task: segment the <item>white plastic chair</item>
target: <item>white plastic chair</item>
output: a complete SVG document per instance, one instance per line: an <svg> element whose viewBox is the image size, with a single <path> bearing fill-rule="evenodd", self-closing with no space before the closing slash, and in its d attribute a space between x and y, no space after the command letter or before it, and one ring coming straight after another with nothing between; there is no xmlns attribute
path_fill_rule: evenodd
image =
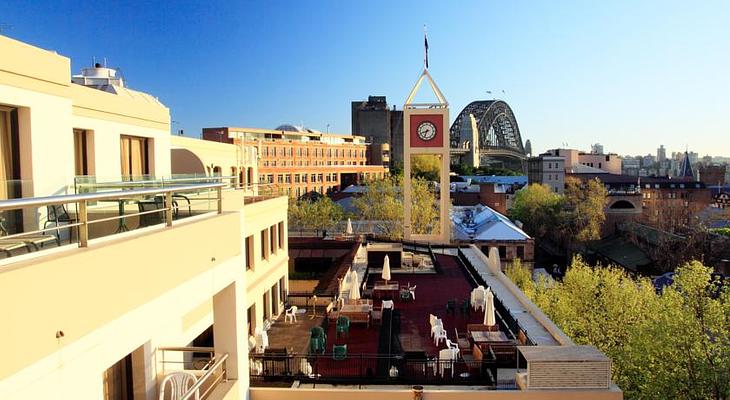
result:
<svg viewBox="0 0 730 400"><path fill-rule="evenodd" d="M435 334L439 329L443 329L443 324L442 320L437 318L436 322L432 325L431 330L431 335L433 338Z"/></svg>
<svg viewBox="0 0 730 400"><path fill-rule="evenodd" d="M313 370L311 364L304 358L302 358L300 362L300 373L307 376L311 376L313 372Z"/></svg>
<svg viewBox="0 0 730 400"><path fill-rule="evenodd" d="M432 314L429 314L429 321L431 326L433 327L438 319L438 317Z"/></svg>
<svg viewBox="0 0 730 400"><path fill-rule="evenodd" d="M297 306L293 306L291 307L285 311L285 318L284 322L288 321L294 323L292 322L297 322L296 314L298 309L298 307Z"/></svg>
<svg viewBox="0 0 730 400"><path fill-rule="evenodd" d="M442 327L444 326L437 326L434 335L434 342L437 347L442 340L447 340L447 335L446 330Z"/></svg>
<svg viewBox="0 0 730 400"><path fill-rule="evenodd" d="M409 290L411 297L412 300L415 301L415 291L417 286L415 285L411 287L409 287Z"/></svg>
<svg viewBox="0 0 730 400"><path fill-rule="evenodd" d="M437 367L438 373L442 378L444 375L444 369L451 369L451 376L453 379L454 371L454 362L456 359L454 351L451 349L444 349L439 351L438 368Z"/></svg>
<svg viewBox="0 0 730 400"><path fill-rule="evenodd" d="M481 286L471 291L471 306L476 310L480 309L483 310L485 301L485 290Z"/></svg>
<svg viewBox="0 0 730 400"><path fill-rule="evenodd" d="M160 385L159 396L159 400L177 400L182 398L197 381L197 377L190 372L184 371L176 371L170 373L165 376ZM199 390L196 390L193 396L193 400L199 400Z"/></svg>

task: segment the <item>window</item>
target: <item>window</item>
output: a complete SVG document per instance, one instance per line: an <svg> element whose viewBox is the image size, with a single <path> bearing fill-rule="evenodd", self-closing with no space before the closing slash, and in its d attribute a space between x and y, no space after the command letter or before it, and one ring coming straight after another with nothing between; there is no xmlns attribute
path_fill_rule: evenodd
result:
<svg viewBox="0 0 730 400"><path fill-rule="evenodd" d="M121 172L123 180L135 180L146 179L145 176L150 174L150 169L148 157L149 146L152 139L140 137L122 135L120 139L121 145Z"/></svg>
<svg viewBox="0 0 730 400"><path fill-rule="evenodd" d="M279 281L279 287L280 297L281 301L284 301L286 297L286 281L284 277L281 277Z"/></svg>
<svg viewBox="0 0 730 400"><path fill-rule="evenodd" d="M283 249L284 247L284 223L283 221L278 223L278 245L279 249Z"/></svg>
<svg viewBox="0 0 730 400"><path fill-rule="evenodd" d="M85 130L77 129L73 129L74 141L74 149L75 171L75 176L83 176L94 175L93 170L93 162L92 158L93 154L93 141L91 137L91 133Z"/></svg>
<svg viewBox="0 0 730 400"><path fill-rule="evenodd" d="M261 259L264 260L268 260L269 256L268 249L268 229L265 229L260 232L261 246Z"/></svg>
<svg viewBox="0 0 730 400"><path fill-rule="evenodd" d="M269 228L270 234L269 236L270 240L270 244L269 248L271 253L276 253L277 251L277 245L276 247L277 240L276 238L277 234L276 229L277 231L277 225L273 225Z"/></svg>
<svg viewBox="0 0 730 400"><path fill-rule="evenodd" d="M120 400L131 399L134 397L133 384L133 374L132 355L131 353L126 356L104 371L102 376L103 382L103 396L104 400Z"/></svg>
<svg viewBox="0 0 730 400"><path fill-rule="evenodd" d="M506 257L506 246L498 246L499 255L501 259L507 258Z"/></svg>
<svg viewBox="0 0 730 400"><path fill-rule="evenodd" d="M20 179L20 161L19 136L18 113L17 109L8 108L0 106L0 180L8 182ZM0 185L0 199L3 200L21 197L21 189L20 185L10 184L5 185ZM9 225L7 217L14 212L4 212L3 214L6 218L5 226L14 233L13 225L16 221Z"/></svg>
<svg viewBox="0 0 730 400"><path fill-rule="evenodd" d="M256 317L255 308L255 304L248 308L247 313L247 320L248 334L253 336L254 332L255 326L254 322Z"/></svg>
<svg viewBox="0 0 730 400"><path fill-rule="evenodd" d="M265 321L269 319L271 315L271 307L270 294L268 291L264 293L263 298L263 309L264 307L263 316Z"/></svg>
<svg viewBox="0 0 730 400"><path fill-rule="evenodd" d="M521 259L519 260L524 260L524 246L517 246L516 251L517 258Z"/></svg>
<svg viewBox="0 0 730 400"><path fill-rule="evenodd" d="M245 264L246 270L252 270L254 266L254 236L252 235L245 238Z"/></svg>

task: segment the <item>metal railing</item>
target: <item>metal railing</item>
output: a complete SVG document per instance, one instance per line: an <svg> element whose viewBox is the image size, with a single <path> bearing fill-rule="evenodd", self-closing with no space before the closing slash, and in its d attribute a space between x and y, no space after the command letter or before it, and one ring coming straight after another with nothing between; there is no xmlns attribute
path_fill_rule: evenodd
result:
<svg viewBox="0 0 730 400"><path fill-rule="evenodd" d="M257 184L239 184L236 188L244 190L244 204L249 204L284 196L289 196L289 191L292 185L285 183L259 183Z"/></svg>
<svg viewBox="0 0 730 400"><path fill-rule="evenodd" d="M217 183L224 183L226 188L235 186L237 176L224 176L214 175L212 176L180 176L156 178L152 177L141 177L144 179L117 181L110 180L108 181L101 180L95 176L78 176L74 178L74 187L75 193L79 194L102 191L111 189L120 190L127 190L145 188L153 188L170 187L194 184Z"/></svg>
<svg viewBox="0 0 730 400"><path fill-rule="evenodd" d="M159 223L164 222L165 226L171 227L177 211L177 203L174 198L184 197L189 203L190 199L179 194L193 192L197 194L206 193L207 197L193 200L214 201L217 213L222 213L222 190L225 184L221 183L208 183L206 184L186 185L169 187L112 191L105 192L12 199L0 201L0 212L27 209L37 209L41 207L63 206L63 211L66 215L66 219L62 221L57 219L54 226L7 235L0 238L0 242L7 243L14 239L20 241L30 239L41 239L40 235L51 238L46 233L55 232L59 235L56 239L60 245L60 230L66 230L77 229L78 247L87 247L89 239L89 229L90 225L117 220L122 221L130 217L137 216L156 215L161 217ZM102 201L111 201L120 203L120 215L89 220L89 204ZM134 200L139 203L151 198L155 199L155 209L128 214L124 213L122 202ZM71 218L65 207L70 204L75 205L75 218ZM117 232L129 230L121 221ZM211 191L215 191L215 197L210 197ZM61 221L65 225L58 225Z"/></svg>
<svg viewBox="0 0 730 400"><path fill-rule="evenodd" d="M501 328L506 328L507 333L515 340L518 340L520 333L525 337L525 345L534 345L535 343L530 337L527 330L522 327L518 320L496 295L494 297L495 312L497 316L498 322L505 325ZM490 287L481 276L473 265L460 248L458 250L458 260L466 269L470 277L477 285L481 285L485 287Z"/></svg>
<svg viewBox="0 0 730 400"><path fill-rule="evenodd" d="M188 371L199 371L203 373L197 379L194 385L189 388L186 393L182 396L181 400L194 399L206 399L219 383L227 381L226 361L228 357L228 353L220 354L216 354L214 348L210 347L162 347L158 349L161 353L163 373L185 370ZM168 352L182 353L183 357L177 357L173 361L166 356ZM175 365L168 370L167 365Z"/></svg>
<svg viewBox="0 0 730 400"><path fill-rule="evenodd" d="M348 354L344 355L328 353L320 354L288 354L284 352L271 352L262 354L253 354L249 356L251 382L255 385L263 386L269 383L297 381L310 383L370 384L402 384L457 385L475 385L496 388L498 364L494 354L488 351L481 360L459 358L453 360L427 356L422 352L405 353L391 356L370 354Z"/></svg>

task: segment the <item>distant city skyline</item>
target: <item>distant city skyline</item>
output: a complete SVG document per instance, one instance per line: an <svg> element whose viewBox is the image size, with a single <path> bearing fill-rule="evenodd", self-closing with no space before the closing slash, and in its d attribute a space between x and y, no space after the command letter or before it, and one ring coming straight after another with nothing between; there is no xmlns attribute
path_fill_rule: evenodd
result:
<svg viewBox="0 0 730 400"><path fill-rule="evenodd" d="M272 128L282 123L301 124L323 131L350 133L350 101L383 94L399 108L421 70L423 57L423 24L428 25L431 72L451 104L452 119L469 102L499 95L513 108L524 140L531 139L534 154L568 143L568 147L589 151L593 143L601 143L607 151L622 155L654 154L661 143L669 153L687 148L701 155L730 156L730 119L725 116L730 106L730 53L725 50L730 39L730 2L714 1L691 3L677 1L617 2L550 2L517 4L474 2L369 2L367 7L351 2L293 3L162 3L106 5L65 1L37 1L32 3L9 0L0 19L3 34L71 57L74 74L93 60L106 58L110 66L120 66L130 87L157 95L171 110L173 131L183 129L187 135L197 137L204 126L244 126Z"/></svg>

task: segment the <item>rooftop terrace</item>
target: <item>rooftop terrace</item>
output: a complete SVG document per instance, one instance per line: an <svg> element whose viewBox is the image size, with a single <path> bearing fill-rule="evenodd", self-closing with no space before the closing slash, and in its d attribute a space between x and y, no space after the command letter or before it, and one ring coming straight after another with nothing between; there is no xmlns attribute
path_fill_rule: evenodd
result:
<svg viewBox="0 0 730 400"><path fill-rule="evenodd" d="M268 335L269 345L264 353L251 353L251 382L257 386L288 385L295 380L300 383L371 384L469 385L495 389L517 389L518 385L528 385L518 379L529 367L521 348L544 348L559 362L576 361L574 355L583 355L591 351L577 347L499 271L492 270L487 257L474 247L433 249L429 246L420 247L421 255L431 260L434 267L429 270L394 268L389 284L396 284L384 291L378 258L361 254L367 250L392 251L388 246L361 246L351 266L362 279L361 291L364 299L349 301L349 291L342 291L340 298L328 306L319 304L314 317L312 307L300 308L296 322L285 322L283 314L271 327ZM484 325L484 311L472 307L471 293L479 285L489 287L495 295L496 328ZM451 352L445 340L434 342L431 331L430 314L441 319L448 339L458 351ZM312 330L321 327L325 338L323 347L311 339ZM349 329L338 329L338 317L349 317ZM606 357L577 361L603 363L600 370L605 372ZM394 300L394 308L379 311L384 301L390 299ZM414 287L415 298L406 295L404 287ZM602 375L596 381L609 385Z"/></svg>

